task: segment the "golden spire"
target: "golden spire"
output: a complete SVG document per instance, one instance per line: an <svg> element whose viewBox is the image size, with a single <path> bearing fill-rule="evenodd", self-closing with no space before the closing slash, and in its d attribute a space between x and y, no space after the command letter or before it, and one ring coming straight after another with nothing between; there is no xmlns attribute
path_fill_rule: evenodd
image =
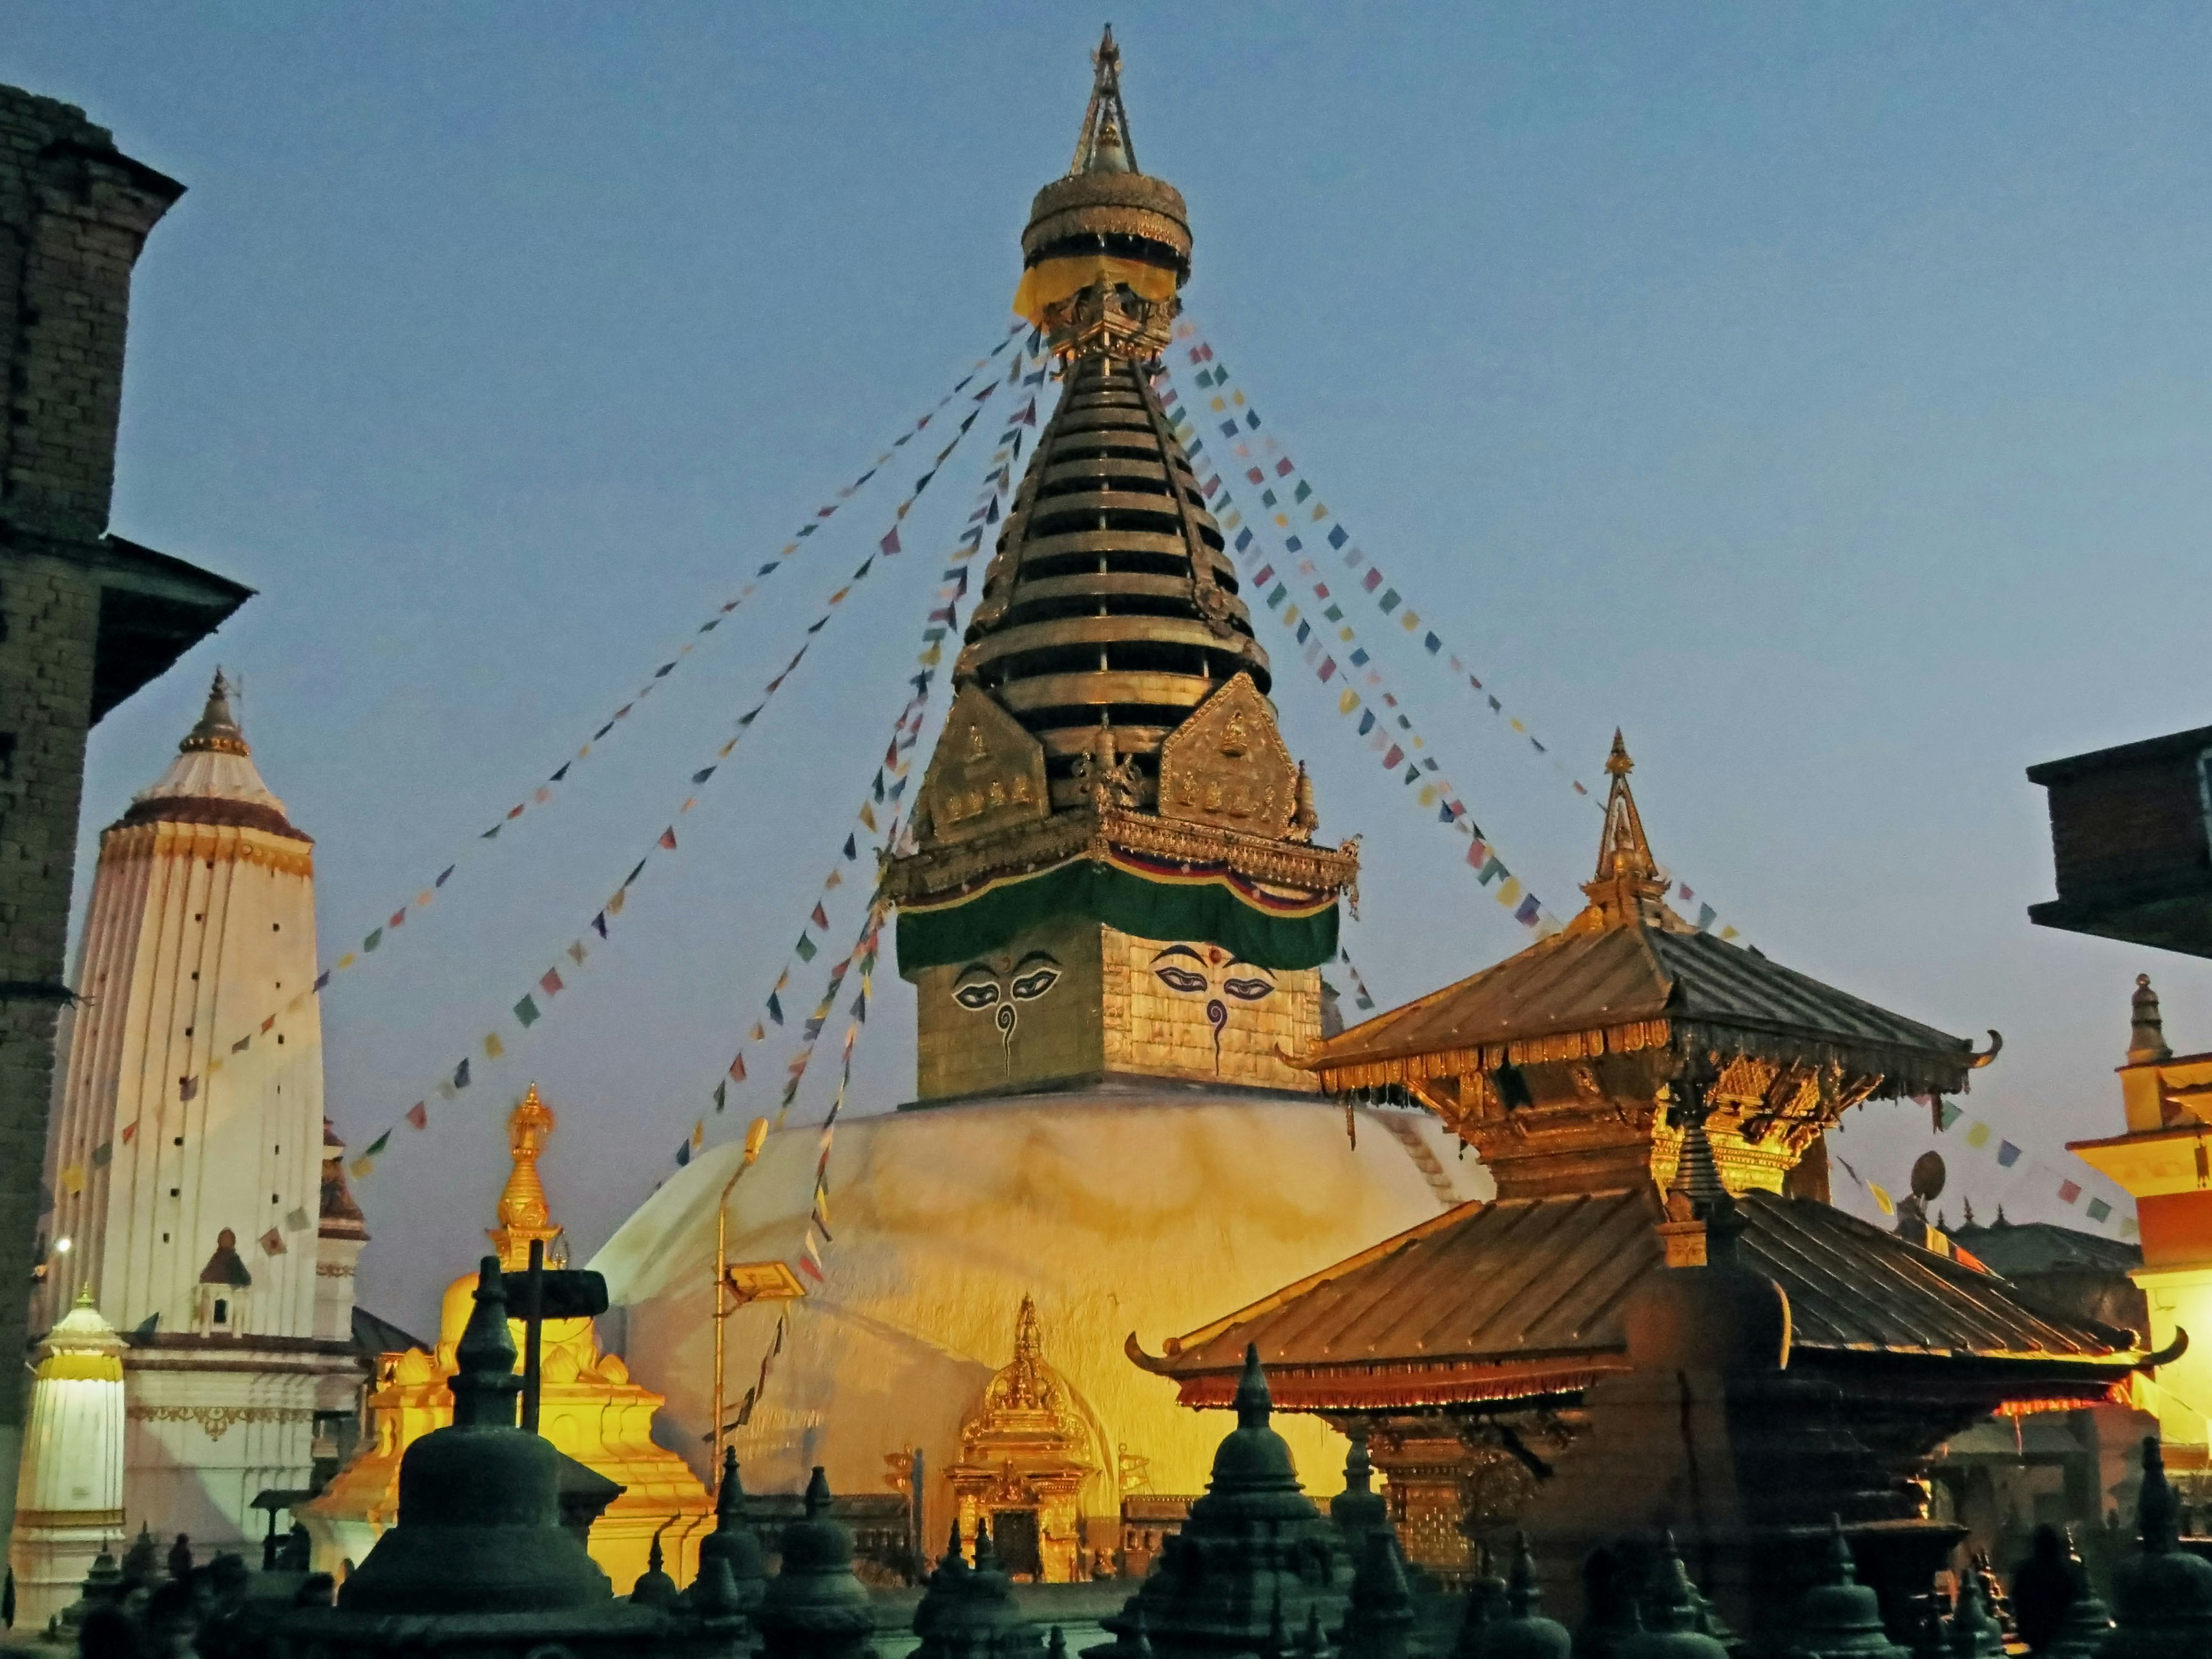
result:
<svg viewBox="0 0 2212 1659"><path fill-rule="evenodd" d="M1109 23L1105 27L1099 46L1091 56L1094 67L1094 83L1068 176L1093 173L1134 173L1139 171L1130 138L1128 118L1120 89L1120 55Z"/></svg>
<svg viewBox="0 0 2212 1659"><path fill-rule="evenodd" d="M1605 769L1612 779L1595 878L1583 888L1591 902L1571 926L1571 931L1582 932L1641 923L1673 931L1689 931L1688 926L1663 903L1668 884L1653 854L1628 781L1634 764L1617 728Z"/></svg>
<svg viewBox="0 0 2212 1659"><path fill-rule="evenodd" d="M527 1268L530 1243L541 1239L550 1246L562 1230L551 1221L547 1197L537 1166L546 1139L557 1125L555 1115L543 1101L533 1081L507 1121L513 1168L497 1205L500 1226L487 1232L500 1253L502 1270L512 1272Z"/></svg>
<svg viewBox="0 0 2212 1659"><path fill-rule="evenodd" d="M216 667L201 719L179 744L179 753L211 752L245 756L251 754L229 704L230 686L220 666Z"/></svg>
<svg viewBox="0 0 2212 1659"><path fill-rule="evenodd" d="M1190 271L1191 238L1186 204L1171 184L1139 171L1120 83L1121 56L1109 27L1093 57L1093 84L1070 168L1036 193L1022 240L1024 271L1013 309L1042 331L1055 354L1066 362L1104 356L1131 363L1149 362L1167 348L1179 307L1178 289Z"/></svg>

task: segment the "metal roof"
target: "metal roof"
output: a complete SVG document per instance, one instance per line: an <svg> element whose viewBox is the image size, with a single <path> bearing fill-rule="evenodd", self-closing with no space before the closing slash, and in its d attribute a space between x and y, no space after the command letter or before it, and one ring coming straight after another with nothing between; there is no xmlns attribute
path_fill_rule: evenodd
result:
<svg viewBox="0 0 2212 1659"><path fill-rule="evenodd" d="M1333 1377L1387 1394L1395 1376L1425 1404L1573 1389L1625 1364L1621 1310L1632 1291L1662 1265L1656 1194L1649 1189L1465 1205L1178 1340L1147 1367L1186 1382L1237 1371L1247 1342L1255 1342L1285 1405L1344 1403L1310 1386ZM1741 1200L1748 1223L1737 1244L1741 1261L1775 1278L1790 1300L1793 1356L1877 1354L2125 1368L2139 1357L2131 1334L2038 1310L2021 1302L2002 1280L1917 1247L1819 1201L1753 1192Z"/></svg>
<svg viewBox="0 0 2212 1659"><path fill-rule="evenodd" d="M1632 923L1557 934L1482 972L1328 1039L1309 1056L1309 1063L1334 1068L1663 1018L1747 1033L1766 1034L1864 1054L1898 1085L1958 1087L1971 1060L1971 1043L1773 963L1761 953L1702 933Z"/></svg>

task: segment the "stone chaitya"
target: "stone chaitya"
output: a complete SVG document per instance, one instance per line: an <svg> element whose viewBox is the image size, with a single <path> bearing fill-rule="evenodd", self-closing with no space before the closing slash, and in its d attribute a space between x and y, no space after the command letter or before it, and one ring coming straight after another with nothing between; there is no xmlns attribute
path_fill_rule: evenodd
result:
<svg viewBox="0 0 2212 1659"><path fill-rule="evenodd" d="M612 1584L561 1516L562 1455L548 1438L517 1426L516 1353L499 1257L484 1257L473 1291L473 1313L458 1346L452 1422L410 1444L400 1468L398 1516L339 1591L336 1606L302 1607L271 1622L264 1651L362 1659L398 1653L464 1652L477 1656L665 1655L669 1659L739 1659L748 1650L742 1621L715 1605L702 1609L617 1601ZM715 1579L729 1583L719 1561Z"/></svg>
<svg viewBox="0 0 2212 1659"><path fill-rule="evenodd" d="M1248 1352L1234 1401L1237 1425L1219 1444L1206 1492L1194 1504L1181 1534L1166 1540L1159 1560L1121 1613L1103 1621L1116 1640L1085 1651L1085 1659L1138 1659L1146 1653L1214 1659L1285 1645L1285 1632L1293 1636L1317 1620L1322 1630L1338 1631L1349 1607L1354 1560L1345 1538L1302 1490L1288 1447L1269 1425L1273 1403L1256 1351ZM1395 1542L1385 1533L1370 1532L1364 1541Z"/></svg>

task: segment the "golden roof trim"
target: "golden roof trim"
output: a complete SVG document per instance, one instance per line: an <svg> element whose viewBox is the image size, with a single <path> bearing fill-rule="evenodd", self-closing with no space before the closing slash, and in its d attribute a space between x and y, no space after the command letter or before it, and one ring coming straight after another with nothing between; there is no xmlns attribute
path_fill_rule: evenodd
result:
<svg viewBox="0 0 2212 1659"><path fill-rule="evenodd" d="M882 891L893 904L942 900L994 878L1035 872L1079 856L1103 861L1115 849L1171 860L1224 866L1250 880L1299 892L1356 892L1359 862L1356 845L1342 848L1272 840L1215 826L1117 809L1101 814L1085 805L957 843L887 859L882 863Z"/></svg>

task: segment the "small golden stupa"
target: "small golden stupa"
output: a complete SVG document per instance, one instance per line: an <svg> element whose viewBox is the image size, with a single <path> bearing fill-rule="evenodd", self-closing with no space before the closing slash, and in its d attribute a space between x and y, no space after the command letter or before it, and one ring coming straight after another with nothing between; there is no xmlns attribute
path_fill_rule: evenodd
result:
<svg viewBox="0 0 2212 1659"><path fill-rule="evenodd" d="M547 1320L543 1327L540 1431L558 1450L624 1488L592 1526L587 1547L593 1559L617 1586L626 1587L646 1571L653 1534L662 1528L666 1570L683 1584L696 1572L698 1540L713 1528L712 1497L678 1456L654 1443L650 1430L665 1397L634 1382L622 1358L601 1351L591 1319ZM435 1352L416 1348L380 1356L361 1449L320 1496L299 1513L314 1540L314 1567L338 1573L358 1563L398 1515L400 1462L410 1443L453 1420L449 1380L457 1370L456 1349L473 1305L477 1274L454 1279L445 1294ZM487 1231L506 1273L526 1271L532 1243L543 1240L551 1261L565 1255L560 1224L554 1221L537 1164L557 1121L533 1083L507 1120L513 1168L497 1205L498 1226ZM511 1320L520 1370L523 1326Z"/></svg>

